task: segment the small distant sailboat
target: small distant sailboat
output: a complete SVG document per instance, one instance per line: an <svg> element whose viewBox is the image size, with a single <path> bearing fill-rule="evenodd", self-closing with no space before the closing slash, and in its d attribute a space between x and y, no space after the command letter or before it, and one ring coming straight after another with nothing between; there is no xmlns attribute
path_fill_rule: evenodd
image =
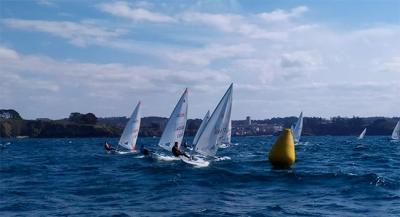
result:
<svg viewBox="0 0 400 217"><path fill-rule="evenodd" d="M396 125L392 133L391 139L392 138L394 140L400 140L400 120L399 120Z"/></svg>
<svg viewBox="0 0 400 217"><path fill-rule="evenodd" d="M173 146L177 142L179 148L181 144L185 131L187 119L188 105L188 89L186 88L171 114L165 127L161 137L158 144L159 146L168 151L171 151Z"/></svg>
<svg viewBox="0 0 400 217"><path fill-rule="evenodd" d="M359 140L363 139L366 133L367 128L364 128L364 129L360 135L359 134L358 140Z"/></svg>
<svg viewBox="0 0 400 217"><path fill-rule="evenodd" d="M141 119L140 110L141 106L141 102L139 101L137 105L131 115L130 118L125 126L125 127L118 143L119 146L131 152L136 152L137 150L136 142L137 140L140 127ZM113 150L110 145L106 142L105 146L106 150L110 151ZM117 147L117 149L113 151L115 151L119 152ZM122 153L130 153L128 152L120 152Z"/></svg>
<svg viewBox="0 0 400 217"><path fill-rule="evenodd" d="M233 84L231 84L212 114L204 129L199 137L198 141L196 144L195 151L200 154L206 156L214 157L218 149L218 145L222 143L226 137L229 126L230 125L232 101Z"/></svg>
<svg viewBox="0 0 400 217"><path fill-rule="evenodd" d="M292 125L291 129L293 136L294 142L297 143L300 141L303 125L303 112L301 112L295 125L295 126Z"/></svg>

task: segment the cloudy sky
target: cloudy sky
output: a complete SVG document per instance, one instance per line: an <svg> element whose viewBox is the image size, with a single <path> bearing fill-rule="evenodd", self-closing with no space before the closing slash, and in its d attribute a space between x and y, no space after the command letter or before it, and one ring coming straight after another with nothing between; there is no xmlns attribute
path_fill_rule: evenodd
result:
<svg viewBox="0 0 400 217"><path fill-rule="evenodd" d="M400 1L375 0L353 1L247 1L243 0L211 1L62 1L51 0L31 1L16 1L2 0L0 4L0 107L16 109L25 118L49 117L54 118L66 117L71 112L92 112L101 117L129 115L138 100L143 101L143 115L168 116L186 86L189 90L189 118L202 118L208 109L214 108L230 83L234 83L233 119L241 119L248 115L260 119L278 116L296 116L302 111L308 116L400 116Z"/></svg>

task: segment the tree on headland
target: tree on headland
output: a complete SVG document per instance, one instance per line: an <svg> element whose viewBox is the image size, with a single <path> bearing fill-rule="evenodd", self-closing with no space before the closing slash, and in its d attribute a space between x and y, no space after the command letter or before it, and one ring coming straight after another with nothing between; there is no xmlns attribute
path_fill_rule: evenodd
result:
<svg viewBox="0 0 400 217"><path fill-rule="evenodd" d="M22 117L20 116L18 112L12 109L0 109L0 120L8 120L6 119L13 120L22 120Z"/></svg>
<svg viewBox="0 0 400 217"><path fill-rule="evenodd" d="M98 118L92 113L82 114L77 112L71 113L67 119L53 120L40 118L35 120L25 120L14 110L10 110L0 109L0 137L8 137L26 136L39 138L72 137L119 137L128 120L127 117ZM329 119L318 117L304 117L303 132L304 136L311 135L358 136L363 129L367 128L368 136L379 135L390 135L397 122L400 118L396 117L389 118L385 117L338 117L340 116ZM289 127L297 121L297 117L282 117L260 120L253 120L250 127L245 120L232 120L232 135L236 136L255 135L271 135L285 127ZM168 119L164 117L151 117L142 117L139 133L139 137L156 136L161 136ZM185 136L194 136L201 122L201 119L189 119L186 125Z"/></svg>
<svg viewBox="0 0 400 217"><path fill-rule="evenodd" d="M97 117L92 113L83 114L76 112L72 112L74 113L71 113L68 119L71 123L72 122L80 124L88 124L93 125L97 123Z"/></svg>

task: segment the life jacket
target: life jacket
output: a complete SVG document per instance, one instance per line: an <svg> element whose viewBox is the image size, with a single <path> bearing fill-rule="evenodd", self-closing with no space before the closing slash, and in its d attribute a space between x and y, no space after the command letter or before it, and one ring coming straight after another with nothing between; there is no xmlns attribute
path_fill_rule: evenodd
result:
<svg viewBox="0 0 400 217"><path fill-rule="evenodd" d="M181 152L177 146L173 146L172 151L172 152L175 157L179 157L180 154L181 156Z"/></svg>
<svg viewBox="0 0 400 217"><path fill-rule="evenodd" d="M147 149L143 148L141 148L141 153L144 155L149 155L149 151Z"/></svg>

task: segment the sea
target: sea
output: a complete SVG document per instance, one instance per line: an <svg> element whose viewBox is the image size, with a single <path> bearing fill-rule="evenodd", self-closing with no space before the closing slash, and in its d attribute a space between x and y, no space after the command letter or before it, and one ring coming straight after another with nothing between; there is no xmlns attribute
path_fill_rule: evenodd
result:
<svg viewBox="0 0 400 217"><path fill-rule="evenodd" d="M118 138L8 139L0 139L0 216L386 216L400 216L400 142L389 141L388 137L366 136L362 141L353 137L325 136L304 136L301 143L295 146L296 154L296 163L289 169L274 169L269 162L267 154L276 137L272 136L261 136L257 137L233 137L231 145L218 149L217 156L208 167L198 168L173 158L157 146L158 138L140 138L137 144L144 144L147 148L164 157L145 158L139 154L109 154L104 151L103 144L106 139L113 144L117 144Z"/></svg>

